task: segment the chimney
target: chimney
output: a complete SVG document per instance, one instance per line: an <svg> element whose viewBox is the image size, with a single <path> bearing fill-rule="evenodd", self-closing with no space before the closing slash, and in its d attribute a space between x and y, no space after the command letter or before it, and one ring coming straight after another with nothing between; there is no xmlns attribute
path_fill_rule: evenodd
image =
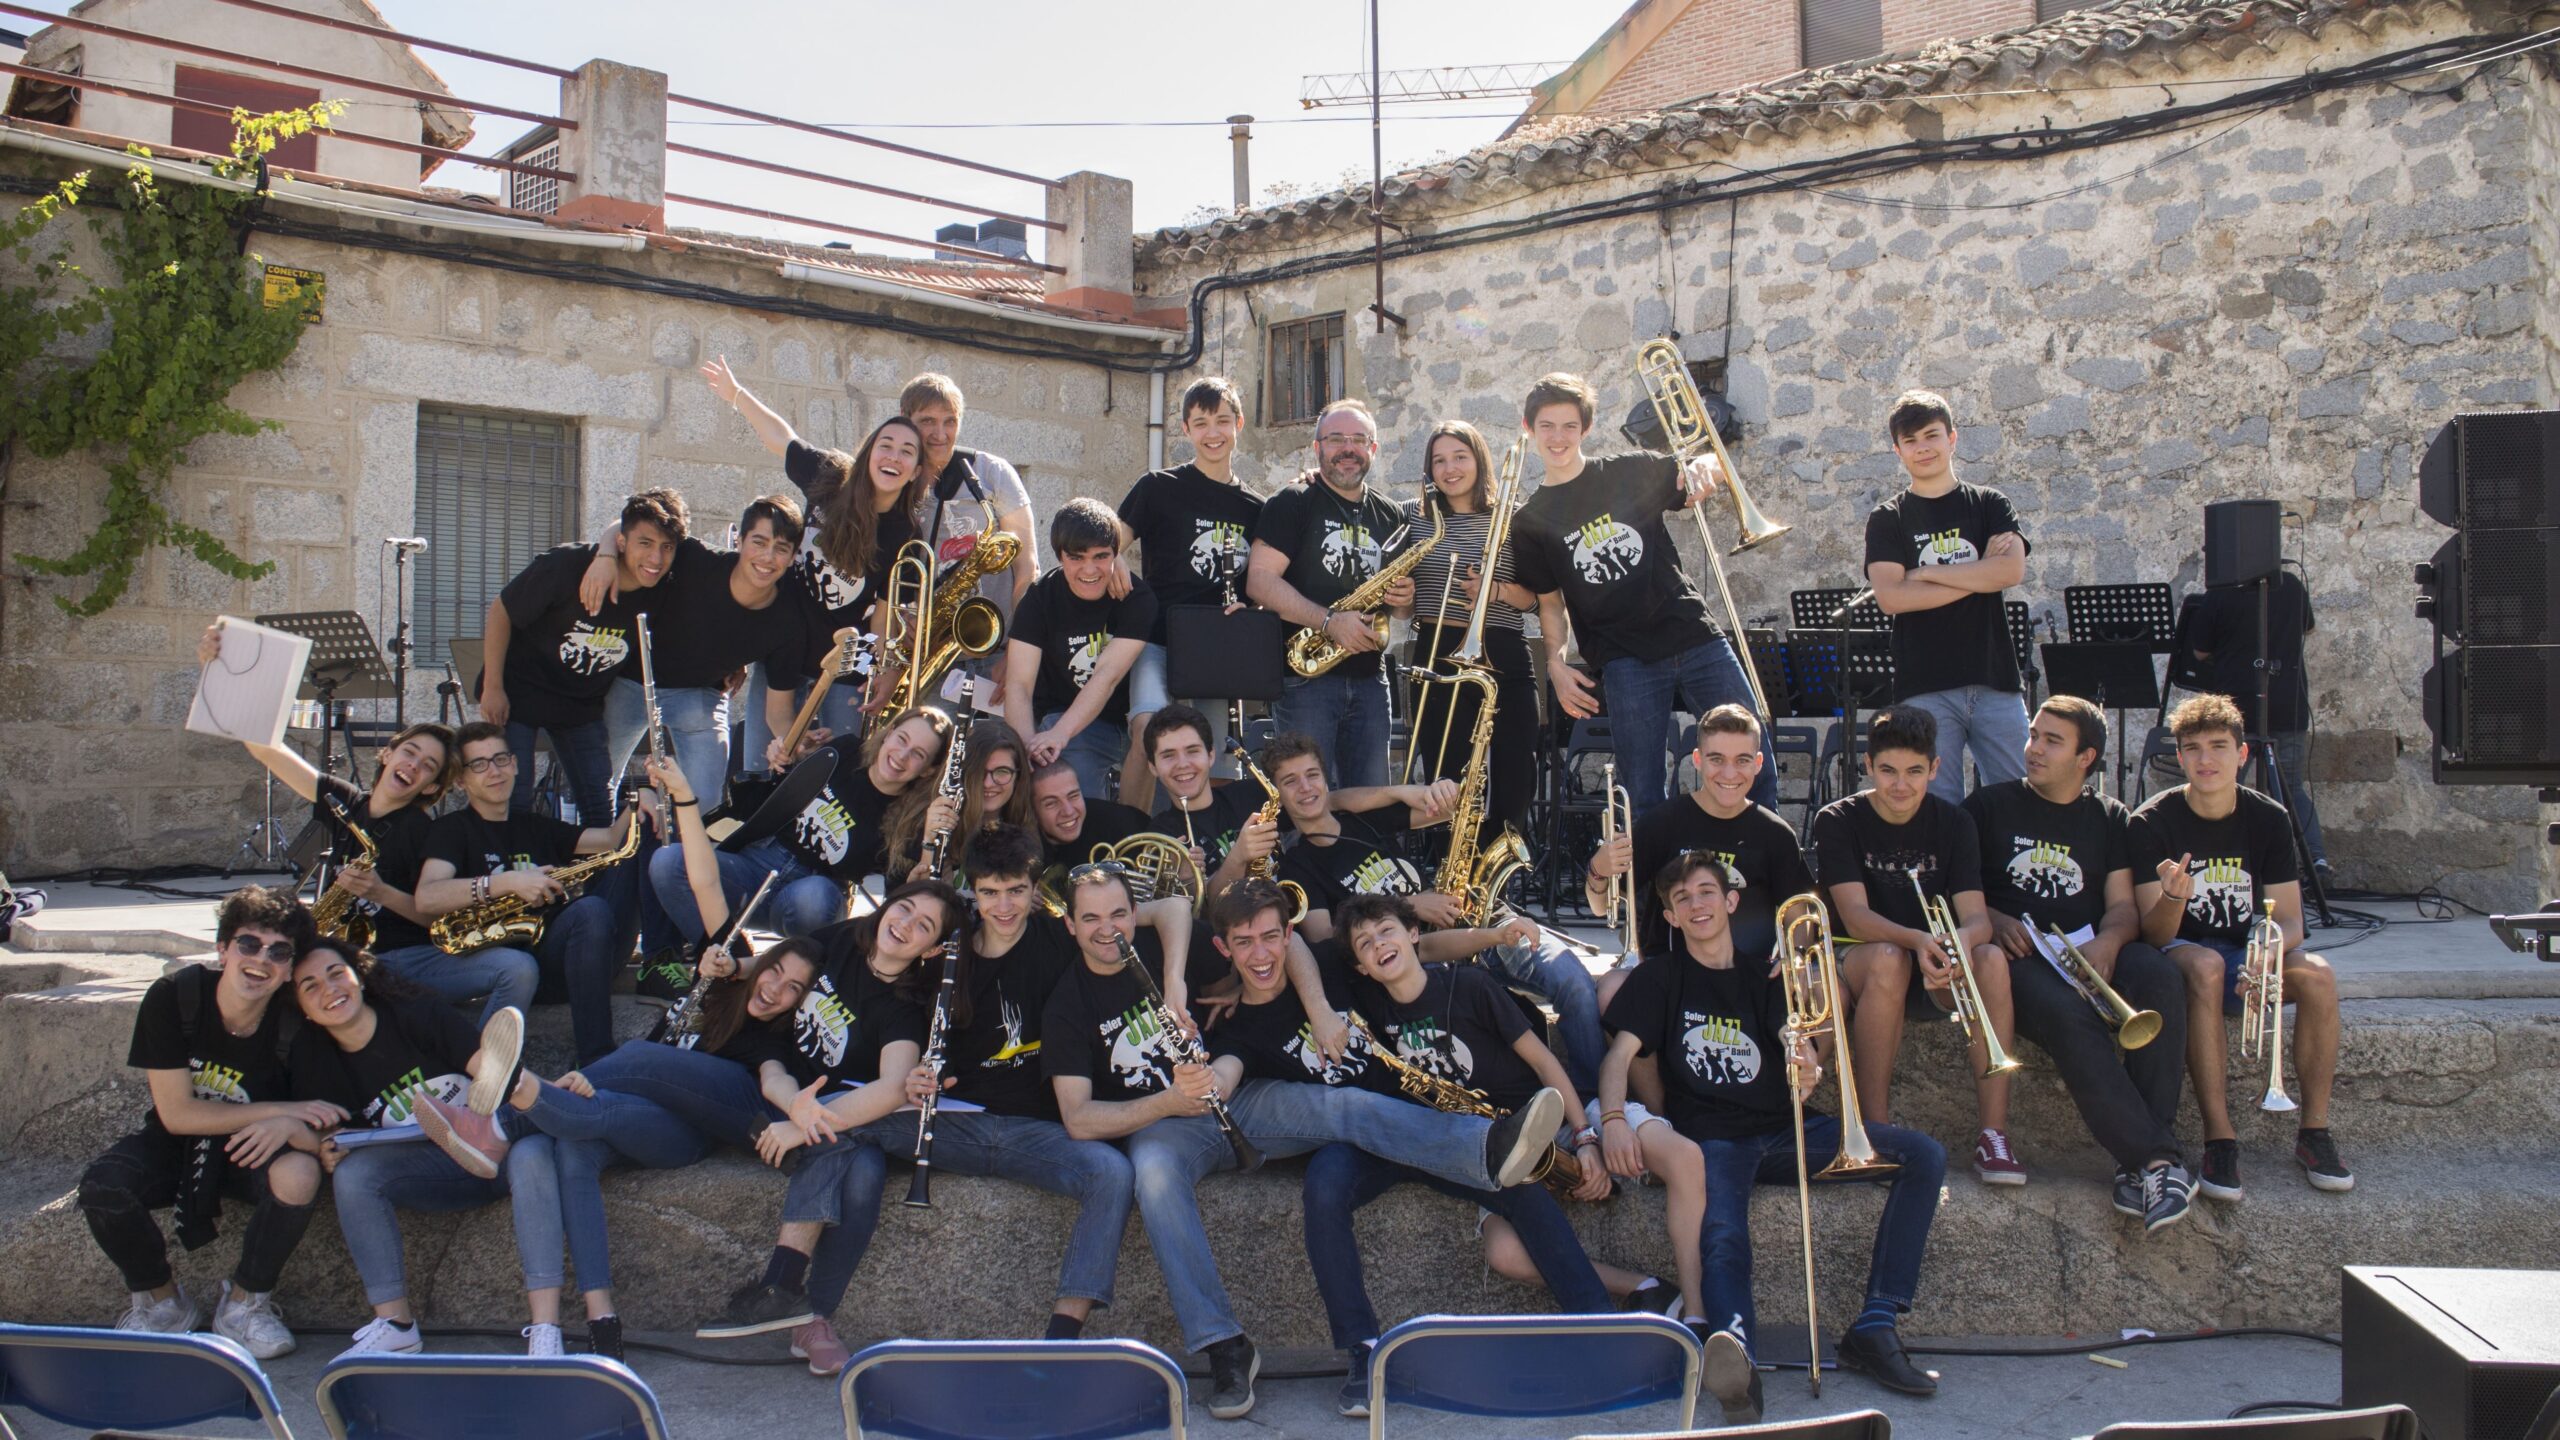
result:
<svg viewBox="0 0 2560 1440"><path fill-rule="evenodd" d="M1018 259L1028 259L1027 228L1021 221L990 219L977 228L977 248Z"/></svg>
<svg viewBox="0 0 2560 1440"><path fill-rule="evenodd" d="M956 222L940 226L933 235L938 247L945 246L975 247L977 243L977 229L966 222ZM936 260L957 261L969 258L947 249L937 248L935 254Z"/></svg>
<svg viewBox="0 0 2560 1440"><path fill-rule="evenodd" d="M1048 257L1066 273L1048 276L1048 299L1059 304L1127 316L1134 312L1133 189L1128 180L1087 171L1069 175L1047 194L1047 217L1065 226L1048 241Z"/></svg>
<svg viewBox="0 0 2560 1440"><path fill-rule="evenodd" d="M1240 213L1251 207L1251 188L1249 170L1249 144L1251 137L1250 125L1254 117L1250 115L1232 115L1228 118L1233 149L1233 208Z"/></svg>
<svg viewBox="0 0 2560 1440"><path fill-rule="evenodd" d="M561 113L579 126L560 135L560 167L577 175L575 182L561 182L555 220L597 228L664 231L667 124L667 76L605 60L590 60L561 84Z"/></svg>

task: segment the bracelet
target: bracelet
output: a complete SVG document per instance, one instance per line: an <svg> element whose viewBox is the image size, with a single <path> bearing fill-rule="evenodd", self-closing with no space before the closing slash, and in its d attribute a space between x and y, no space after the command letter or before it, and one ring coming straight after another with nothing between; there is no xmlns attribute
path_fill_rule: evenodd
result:
<svg viewBox="0 0 2560 1440"><path fill-rule="evenodd" d="M698 798L687 798L673 801L672 805L676 808L698 807Z"/></svg>
<svg viewBox="0 0 2560 1440"><path fill-rule="evenodd" d="M1597 1131L1589 1127L1584 1127L1574 1137L1577 1148L1584 1145L1596 1144L1599 1140Z"/></svg>
<svg viewBox="0 0 2560 1440"><path fill-rule="evenodd" d="M1621 1109L1612 1109L1604 1112L1600 1118L1603 1125L1611 1121L1626 1122L1626 1112Z"/></svg>

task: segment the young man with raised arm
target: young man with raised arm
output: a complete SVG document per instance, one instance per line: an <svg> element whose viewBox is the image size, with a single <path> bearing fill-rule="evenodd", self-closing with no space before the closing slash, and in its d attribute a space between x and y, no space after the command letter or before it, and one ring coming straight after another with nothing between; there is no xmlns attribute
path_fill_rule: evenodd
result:
<svg viewBox="0 0 2560 1440"><path fill-rule="evenodd" d="M2015 643L2008 630L2004 590L2023 583L2028 548L2008 499L2000 491L1958 480L1955 467L1958 438L1948 402L1930 391L1910 391L1897 399L1887 414L1886 431L1910 484L1872 510L1866 528L1865 571L1878 608L1892 618L1896 703L1926 710L1936 721L1940 764L1930 789L1951 804L1964 795L1964 760L1970 752L1979 785L2020 778L2027 727Z"/></svg>
<svg viewBox="0 0 2560 1440"><path fill-rule="evenodd" d="M1628 875L1637 915L1638 954L1653 953L1670 940L1661 903L1646 879L1683 850L1714 854L1740 881L1740 900L1733 919L1738 946L1747 954L1775 951L1775 910L1786 899L1815 888L1795 830L1780 815L1751 799L1764 768L1760 723L1747 706L1724 703L1699 716L1693 756L1701 782L1696 789L1640 815L1630 833L1621 834L1597 850L1585 873L1585 898L1595 914L1602 913L1611 878Z"/></svg>
<svg viewBox="0 0 2560 1440"><path fill-rule="evenodd" d="M1130 754L1139 737L1129 727L1144 724L1132 701L1131 673L1157 623L1157 597L1147 582L1138 579L1124 595L1113 595L1111 582L1120 542L1120 522L1103 502L1079 496L1053 515L1050 539L1059 564L1025 592L1009 630L1004 715L1028 743L1032 766L1066 759L1089 794L1108 795L1110 768Z"/></svg>
<svg viewBox="0 0 2560 1440"><path fill-rule="evenodd" d="M1982 891L1980 844L1971 817L1929 788L1939 766L1934 721L1923 709L1899 706L1875 713L1868 728L1868 789L1823 808L1812 827L1816 867L1837 929L1855 941L1840 954L1841 975L1851 1009L1853 1057L1859 1100L1869 1122L1888 1121L1891 1082L1906 1015L1948 1024L1954 1003L1955 960L1930 932L1920 894L1945 901L1972 966L1990 1029L2005 1050L2015 1044L2007 962L1995 945ZM1967 1061L1976 1088L1980 1127L1973 1148L1973 1169L1984 1184L2023 1185L2027 1177L2006 1135L2009 1076L1985 1073L1988 1033L1976 1023Z"/></svg>
<svg viewBox="0 0 2560 1440"><path fill-rule="evenodd" d="M2237 1137L2229 1112L2226 1016L2240 1013L2249 973L2245 962L2249 930L2272 901L2283 934L2282 999L2296 1007L2296 1021L2285 1052L2293 1061L2301 1091L2296 1158L2312 1188L2343 1193L2355 1180L2341 1160L2328 1123L2342 1029L2334 972L2323 958L2306 950L2297 854L2283 806L2238 781L2249 759L2244 721L2236 702L2224 696L2195 696L2173 709L2168 722L2187 783L2153 795L2133 817L2132 861L2144 940L2163 947L2186 979L2189 1067L2206 1138L2198 1186L2208 1198L2231 1204L2243 1199ZM2256 1090L2261 1078L2254 1069L2245 1079Z"/></svg>
<svg viewBox="0 0 2560 1440"><path fill-rule="evenodd" d="M2026 778L1981 786L1963 802L1981 840L1983 889L1992 938L1974 950L1977 968L2004 962L2010 978L2018 1032L2047 1051L2092 1134L2115 1161L2114 1206L2156 1232L2185 1218L2194 1188L2175 1131L2187 1031L2186 986L2177 968L2140 934L2126 810L2086 786L2107 741L2104 713L2084 698L2055 695L2032 716L2024 759ZM2156 1011L2161 1032L2142 1048L2120 1050L2115 1028L2049 954L2048 929L2071 940L2088 963L2135 1011Z"/></svg>
<svg viewBox="0 0 2560 1440"><path fill-rule="evenodd" d="M1665 516L1698 503L1721 482L1712 456L1680 465L1670 456L1646 451L1591 459L1581 449L1595 415L1597 392L1579 376L1555 372L1539 379L1523 401L1523 428L1546 473L1512 523L1513 564L1520 584L1537 595L1550 681L1565 712L1580 719L1600 713L1605 696L1618 775L1639 818L1667 798L1666 753L1675 701L1700 715L1723 703L1752 704L1752 691L1731 643L1710 617L1702 592L1682 568ZM1765 767L1750 793L1756 803L1775 806L1777 765L1764 740ZM1600 671L1602 696L1567 662L1568 644L1578 641L1584 659Z"/></svg>

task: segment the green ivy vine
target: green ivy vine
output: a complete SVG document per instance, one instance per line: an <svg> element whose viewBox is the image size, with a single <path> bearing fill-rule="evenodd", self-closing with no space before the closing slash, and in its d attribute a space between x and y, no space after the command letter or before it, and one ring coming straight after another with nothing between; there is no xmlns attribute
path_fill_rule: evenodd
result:
<svg viewBox="0 0 2560 1440"><path fill-rule="evenodd" d="M124 595L140 557L155 545L179 548L232 579L262 579L274 562L248 562L221 537L170 514L166 498L169 478L192 442L209 434L247 435L277 427L233 408L226 399L243 378L283 363L301 340L311 295L271 306L263 299L260 257L243 253L254 210L268 193L262 161L279 143L327 126L346 103L327 101L304 109L257 116L235 109L231 156L210 166L217 174L255 187L159 183L143 146L111 195L93 196L91 172L73 176L0 223L0 245L32 279L0 290L0 447L44 458L94 451L108 476L104 517L86 541L68 555L15 557L41 575L94 578L87 595L55 601L73 617L97 616ZM35 252L54 221L82 203L115 205L119 222L95 227L112 279L89 275L58 245L40 257Z"/></svg>

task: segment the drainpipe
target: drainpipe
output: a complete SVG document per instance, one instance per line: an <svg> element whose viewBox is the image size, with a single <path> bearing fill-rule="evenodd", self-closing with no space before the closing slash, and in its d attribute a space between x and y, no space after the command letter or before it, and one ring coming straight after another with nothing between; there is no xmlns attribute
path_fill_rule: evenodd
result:
<svg viewBox="0 0 2560 1440"><path fill-rule="evenodd" d="M1149 376L1148 445L1148 469L1152 471L1164 468L1166 393L1165 374L1161 371L1150 371Z"/></svg>

